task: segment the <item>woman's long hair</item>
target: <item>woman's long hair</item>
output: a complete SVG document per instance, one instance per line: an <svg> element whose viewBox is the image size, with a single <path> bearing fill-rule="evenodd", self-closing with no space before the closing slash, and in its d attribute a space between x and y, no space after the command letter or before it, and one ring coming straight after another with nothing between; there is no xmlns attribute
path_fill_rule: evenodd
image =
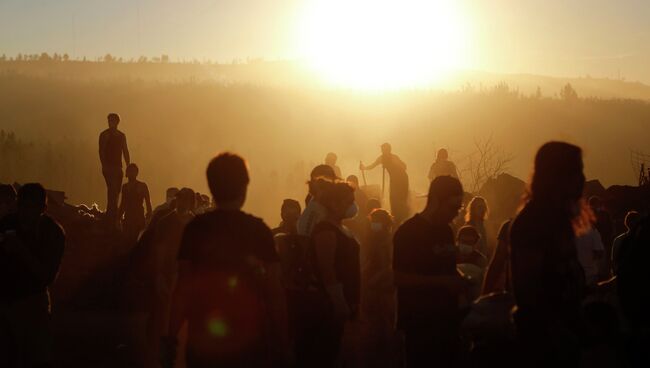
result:
<svg viewBox="0 0 650 368"><path fill-rule="evenodd" d="M571 223L575 235L582 234L590 228L593 220L593 214L582 198L585 180L583 172L582 150L577 146L562 142L548 142L539 149L536 155L533 176L527 194L527 201L547 210L556 221Z"/></svg>
<svg viewBox="0 0 650 368"><path fill-rule="evenodd" d="M479 196L475 196L477 197L472 198L469 203L467 207L467 213L465 216L465 221L468 222L475 220L478 222L484 221L488 217L489 209L487 202L484 197ZM479 218L477 213L476 213L478 206L482 202L485 208L485 212L481 219Z"/></svg>

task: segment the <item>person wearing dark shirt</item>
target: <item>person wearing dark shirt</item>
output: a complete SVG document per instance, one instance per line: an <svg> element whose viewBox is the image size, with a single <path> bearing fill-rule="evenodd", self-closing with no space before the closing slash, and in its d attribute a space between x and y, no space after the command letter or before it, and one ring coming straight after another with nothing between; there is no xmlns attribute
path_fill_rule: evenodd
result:
<svg viewBox="0 0 650 368"><path fill-rule="evenodd" d="M128 182L123 185L121 201L119 211L120 219L123 215L122 225L123 223L123 231L130 244L135 243L141 231L145 228L146 220L151 217L152 209L148 187L146 183L137 180L139 169L136 164L132 163L126 167L126 175ZM147 208L146 216L144 207L145 203Z"/></svg>
<svg viewBox="0 0 650 368"><path fill-rule="evenodd" d="M354 217L358 209L354 202L354 190L346 183L341 182L328 185L321 199L327 211L327 217L317 224L312 232L311 243L311 257L318 290L303 297L304 304L296 309L300 315L297 319L296 338L296 358L299 367L335 367L339 356L345 323L358 309L360 298L360 278L359 245L341 224L344 219Z"/></svg>
<svg viewBox="0 0 650 368"><path fill-rule="evenodd" d="M102 171L107 187L107 195L106 216L111 227L116 227L118 216L118 201L123 177L122 168L122 156L127 165L131 162L127 144L126 135L117 129L121 117L116 113L110 113L107 117L109 128L103 131L99 137L99 156L102 167Z"/></svg>
<svg viewBox="0 0 650 368"><path fill-rule="evenodd" d="M274 236L280 234L297 234L297 224L301 214L302 210L299 202L295 200L291 199L285 199L281 207L281 217L282 221L278 227L272 230L272 233Z"/></svg>
<svg viewBox="0 0 650 368"><path fill-rule="evenodd" d="M187 367L255 367L270 366L287 361L288 349L286 303L281 280L281 271L271 232L262 220L240 211L245 201L249 179L247 165L240 156L223 152L209 163L207 170L208 185L212 193L216 208L191 220L184 230L178 255L179 265L178 283L173 293L168 337L163 338L163 366L173 366L176 338L184 322L188 322L188 337L186 356Z"/></svg>
<svg viewBox="0 0 650 368"><path fill-rule="evenodd" d="M585 179L583 172L582 152L579 147L561 142L550 142L543 145L536 154L533 175L527 202L512 223L510 231L511 265L513 288L517 309L513 316L523 351L533 366L547 367L552 366L577 366L579 359L579 347L576 342L579 338L581 305L585 291L585 276L578 259L575 240L577 234L583 234L590 225L590 213L580 205Z"/></svg>
<svg viewBox="0 0 650 368"><path fill-rule="evenodd" d="M465 283L457 271L456 266L458 253L450 223L457 215L462 205L463 191L461 184L457 179L447 176L439 176L432 181L430 185L427 204L424 210L405 222L395 233L394 242L393 268L398 298L397 326L405 333L406 367L429 367L433 366L452 367L457 361L460 315L458 300Z"/></svg>
<svg viewBox="0 0 650 368"><path fill-rule="evenodd" d="M408 199L409 195L409 178L406 172L407 166L398 156L392 153L392 147L388 142L381 145L382 155L375 160L371 165L367 166L360 164L360 170L371 170L381 164L383 169L388 172L390 179L390 197L391 211L395 219L395 223L399 225L408 217L409 213Z"/></svg>
<svg viewBox="0 0 650 368"><path fill-rule="evenodd" d="M46 206L46 190L39 184L24 184L17 193L17 211L4 217L0 222L0 325L2 329L0 333L0 343L0 367L31 367L47 365L50 361L50 343L49 322L51 309L48 288L54 281L58 272L65 246L65 234L57 222L44 213Z"/></svg>

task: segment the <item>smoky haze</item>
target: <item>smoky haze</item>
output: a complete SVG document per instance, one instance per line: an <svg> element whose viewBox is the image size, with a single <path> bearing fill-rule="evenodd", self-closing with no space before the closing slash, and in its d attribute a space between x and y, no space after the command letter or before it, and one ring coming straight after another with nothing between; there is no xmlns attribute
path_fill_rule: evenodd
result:
<svg viewBox="0 0 650 368"><path fill-rule="evenodd" d="M170 186L188 186L207 194L204 172L208 160L219 151L234 151L247 158L252 173L246 210L261 216L272 226L279 220L279 208L283 198L305 199L308 174L330 151L336 153L344 176L354 174L360 177L359 162L370 163L380 154L379 146L387 141L407 165L414 195L426 192L428 170L439 148L447 148L458 166L466 188L472 187L470 170L477 143L489 141L500 154L511 158L504 171L527 180L535 150L545 141L559 139L578 144L585 149L586 175L605 184L634 184L636 179L630 160L630 151L646 147L650 122L649 87L639 83L589 79L566 80L532 76L494 75L464 79L446 92L430 90L406 90L387 92L365 92L328 88L312 81L290 65L257 61L239 65L172 64L161 61L134 63L43 60L39 61L5 61L0 64L0 128L6 132L1 162L0 182L40 181L50 188L65 191L70 202L105 205L105 187L100 168L97 143L99 133L107 127L106 114L115 111L123 117L119 128L126 133L132 160L140 166L140 179L148 183L154 204L163 201L165 189ZM367 173L368 184L381 185L381 170ZM577 96L562 94L560 88L571 82ZM13 143L6 144L8 132L14 133Z"/></svg>

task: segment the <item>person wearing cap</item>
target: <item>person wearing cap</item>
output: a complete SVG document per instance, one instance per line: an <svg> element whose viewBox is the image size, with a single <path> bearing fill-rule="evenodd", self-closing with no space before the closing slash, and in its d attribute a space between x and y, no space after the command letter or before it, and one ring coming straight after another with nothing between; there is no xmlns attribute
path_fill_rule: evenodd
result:
<svg viewBox="0 0 650 368"><path fill-rule="evenodd" d="M337 178L333 169L327 165L318 165L312 170L308 184L309 192L306 199L306 206L298 221L297 227L298 235L306 236L310 236L315 225L323 220L327 217L327 210L321 202L321 197L326 188L334 182Z"/></svg>
<svg viewBox="0 0 650 368"><path fill-rule="evenodd" d="M367 166L362 163L360 165L360 170L371 170L381 164L383 168L388 172L390 180L390 197L391 211L395 219L397 225L401 224L409 215L408 197L409 191L409 178L406 171L407 167L405 163L396 155L392 153L392 146L388 143L384 143L381 147L382 153L371 165Z"/></svg>
<svg viewBox="0 0 650 368"><path fill-rule="evenodd" d="M110 227L116 227L118 216L118 200L122 184L123 173L122 170L122 157L128 166L130 163L130 157L127 144L126 135L117 128L120 121L120 116L116 113L110 113L107 117L109 127L100 134L99 139L99 156L102 167L102 171L107 187L107 196L106 215Z"/></svg>

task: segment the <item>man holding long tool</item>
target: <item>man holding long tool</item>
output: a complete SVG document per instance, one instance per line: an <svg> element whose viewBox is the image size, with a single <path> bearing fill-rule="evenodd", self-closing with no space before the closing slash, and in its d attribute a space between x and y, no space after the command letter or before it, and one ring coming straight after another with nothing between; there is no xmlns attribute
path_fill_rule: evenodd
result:
<svg viewBox="0 0 650 368"><path fill-rule="evenodd" d="M409 179L406 170L406 164L396 155L392 154L392 146L388 143L383 143L381 147L382 154L371 165L365 166L362 162L360 165L360 170L371 170L381 164L384 171L384 176L387 170L390 180L390 197L391 211L395 219L396 224L401 224L409 215L408 197L409 191ZM382 194L384 191L384 183L382 179Z"/></svg>

